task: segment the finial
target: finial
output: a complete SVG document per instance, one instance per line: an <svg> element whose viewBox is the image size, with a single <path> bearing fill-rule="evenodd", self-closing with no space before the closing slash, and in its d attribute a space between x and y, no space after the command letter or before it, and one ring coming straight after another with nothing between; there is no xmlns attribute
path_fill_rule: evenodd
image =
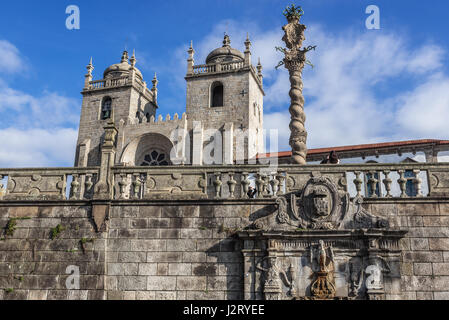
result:
<svg viewBox="0 0 449 320"><path fill-rule="evenodd" d="M137 61L136 57L135 56L135 49L133 49L133 53L131 58L130 61L132 66L134 67Z"/></svg>
<svg viewBox="0 0 449 320"><path fill-rule="evenodd" d="M261 76L262 72L262 66L260 61L260 57L259 56L258 61L257 67L258 75Z"/></svg>
<svg viewBox="0 0 449 320"><path fill-rule="evenodd" d="M125 50L122 55L121 61L122 63L124 62L128 62L129 56L128 57L128 52Z"/></svg>
<svg viewBox="0 0 449 320"><path fill-rule="evenodd" d="M93 60L91 56L90 61L86 68L87 68L88 72L87 76L91 76L92 74L93 69L94 71L93 62L92 62Z"/></svg>
<svg viewBox="0 0 449 320"><path fill-rule="evenodd" d="M251 42L249 38L249 34L247 32L247 36L246 39L244 43L246 48L246 51L249 51L250 50Z"/></svg>
<svg viewBox="0 0 449 320"><path fill-rule="evenodd" d="M153 80L152 79L153 88L156 88L158 84L157 76L156 72L155 72Z"/></svg>
<svg viewBox="0 0 449 320"><path fill-rule="evenodd" d="M227 47L230 46L231 40L230 42L230 38L225 32L223 43L223 47Z"/></svg>
<svg viewBox="0 0 449 320"><path fill-rule="evenodd" d="M195 52L193 48L193 40L191 40L190 45L190 46L187 52L188 52L190 56L193 56L194 52Z"/></svg>

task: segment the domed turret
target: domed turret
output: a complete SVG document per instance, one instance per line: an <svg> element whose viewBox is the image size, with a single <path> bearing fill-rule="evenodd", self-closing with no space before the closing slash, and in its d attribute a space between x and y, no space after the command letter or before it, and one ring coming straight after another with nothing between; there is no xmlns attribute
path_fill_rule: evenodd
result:
<svg viewBox="0 0 449 320"><path fill-rule="evenodd" d="M206 64L210 64L219 62L244 61L244 54L238 50L231 47L230 45L231 41L228 35L224 35L223 46L214 50L210 52L206 59Z"/></svg>
<svg viewBox="0 0 449 320"><path fill-rule="evenodd" d="M117 64L114 64L107 68L104 72L103 78L105 79L110 78L114 78L128 76L131 69L134 68L137 76L142 80L143 78L141 72L134 66L130 65L128 59L129 59L128 54L129 53L125 50L122 55L121 62Z"/></svg>

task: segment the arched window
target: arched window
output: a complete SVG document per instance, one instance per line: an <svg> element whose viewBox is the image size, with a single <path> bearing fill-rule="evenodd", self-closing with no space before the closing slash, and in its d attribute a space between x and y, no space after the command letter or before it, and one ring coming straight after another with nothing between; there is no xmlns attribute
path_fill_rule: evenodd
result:
<svg viewBox="0 0 449 320"><path fill-rule="evenodd" d="M106 97L103 101L102 105L101 114L101 119L104 120L110 118L111 114L112 106L112 100L110 97Z"/></svg>
<svg viewBox="0 0 449 320"><path fill-rule="evenodd" d="M211 107L222 107L223 105L223 86L221 82L215 82L212 84L211 91Z"/></svg>

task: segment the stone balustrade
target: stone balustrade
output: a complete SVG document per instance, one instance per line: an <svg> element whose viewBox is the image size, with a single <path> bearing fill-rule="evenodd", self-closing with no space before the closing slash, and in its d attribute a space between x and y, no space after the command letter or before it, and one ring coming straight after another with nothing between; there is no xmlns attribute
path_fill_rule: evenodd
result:
<svg viewBox="0 0 449 320"><path fill-rule="evenodd" d="M15 200L43 200L88 200L93 198L93 187L97 181L99 172L99 168L32 168L28 169L0 169L0 201Z"/></svg>
<svg viewBox="0 0 449 320"><path fill-rule="evenodd" d="M204 74L220 72L227 72L235 70L239 70L245 67L245 63L243 62L238 62L232 61L234 62L226 62L214 64L205 64L193 66L193 73L196 75L200 74Z"/></svg>
<svg viewBox="0 0 449 320"><path fill-rule="evenodd" d="M89 90L102 89L107 88L118 87L126 85L129 83L129 79L126 75L126 77L122 77L107 79L98 80L89 82Z"/></svg>
<svg viewBox="0 0 449 320"><path fill-rule="evenodd" d="M340 191L349 193L351 197L378 198L398 198L447 197L449 193L449 164L439 163L434 164L424 163L411 164L316 165L297 166L293 165L281 165L277 167L271 167L267 165L199 166L143 167L111 167L113 182L113 199L118 200L153 199L248 199L247 193L250 186L257 188L254 199L267 199L302 190L310 177L327 176ZM92 200L93 189L98 177L99 168L74 168L50 169L0 169L0 200L49 200L53 199L64 200Z"/></svg>

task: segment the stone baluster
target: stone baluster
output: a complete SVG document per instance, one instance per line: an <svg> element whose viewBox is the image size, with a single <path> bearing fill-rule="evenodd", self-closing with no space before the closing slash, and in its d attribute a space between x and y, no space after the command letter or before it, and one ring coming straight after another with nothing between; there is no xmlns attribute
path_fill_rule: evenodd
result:
<svg viewBox="0 0 449 320"><path fill-rule="evenodd" d="M122 174L120 175L121 179L118 183L119 187L119 199L126 199L125 191L125 187L126 187L128 183L127 182L127 176L126 174Z"/></svg>
<svg viewBox="0 0 449 320"><path fill-rule="evenodd" d="M72 200L80 199L79 198L79 189L80 185L79 180L78 182L79 177L77 174L73 174L75 175L72 175L72 180L71 184L70 195L69 199Z"/></svg>
<svg viewBox="0 0 449 320"><path fill-rule="evenodd" d="M371 189L371 193L368 197L377 198L378 196L376 192L376 188L378 181L375 177L376 172L374 171L369 171L370 177L368 180L368 185L369 185Z"/></svg>
<svg viewBox="0 0 449 320"><path fill-rule="evenodd" d="M140 178L140 174L136 173L138 174L134 174L133 188L134 193L133 194L133 199L139 199L140 195L140 190L142 183Z"/></svg>
<svg viewBox="0 0 449 320"><path fill-rule="evenodd" d="M270 183L269 182L269 177L267 175L263 175L262 180L263 178L263 195L264 197L268 197L269 196L269 192L268 187Z"/></svg>
<svg viewBox="0 0 449 320"><path fill-rule="evenodd" d="M247 172L243 172L242 174L242 178L241 182L242 188L241 196L242 198L246 198L249 189L250 181L248 179L248 174Z"/></svg>
<svg viewBox="0 0 449 320"><path fill-rule="evenodd" d="M285 186L285 182L286 180L284 175L280 174L276 175L276 177L279 182L279 187L277 195L279 195L279 196L284 194L284 192L283 190Z"/></svg>
<svg viewBox="0 0 449 320"><path fill-rule="evenodd" d="M416 196L419 197L423 197L422 190L422 181L419 176L420 172L419 168L412 171L414 172L415 178L414 177L413 182L416 192Z"/></svg>
<svg viewBox="0 0 449 320"><path fill-rule="evenodd" d="M216 178L213 182L213 183L215 190L215 198L220 198L220 196L222 185L221 176L221 172L217 172L216 174L215 172L215 178Z"/></svg>
<svg viewBox="0 0 449 320"><path fill-rule="evenodd" d="M271 179L270 184L272 189L272 193L273 197L276 197L278 193L279 189L279 181L277 179L277 175L275 174L273 174L273 179Z"/></svg>
<svg viewBox="0 0 449 320"><path fill-rule="evenodd" d="M389 177L390 171L388 170L383 171L385 178L384 177L383 181L385 188L386 192L387 192L385 197L390 198L392 197L391 192L391 187L392 181Z"/></svg>
<svg viewBox="0 0 449 320"><path fill-rule="evenodd" d="M361 178L360 177L361 172L357 171L356 171L353 173L357 176L356 177L353 181L353 182L355 185L357 193L356 197L360 197L361 195L362 184L363 182Z"/></svg>
<svg viewBox="0 0 449 320"><path fill-rule="evenodd" d="M405 171L403 170L398 170L400 177L397 181L398 182L400 187L401 193L400 197L403 198L407 197L406 191L406 187L407 179L405 179L404 174Z"/></svg>
<svg viewBox="0 0 449 320"><path fill-rule="evenodd" d="M259 172L259 174L257 174L256 184L257 190L257 194L258 198L259 198L263 197L264 181L262 176Z"/></svg>
<svg viewBox="0 0 449 320"><path fill-rule="evenodd" d="M235 193L235 187L237 183L234 179L234 173L229 173L229 177L230 177L229 181L227 182L229 187L230 198L235 198L234 191Z"/></svg>
<svg viewBox="0 0 449 320"><path fill-rule="evenodd" d="M92 181L92 174L86 174L85 179L84 188L84 198L88 198L92 191L93 182Z"/></svg>
<svg viewBox="0 0 449 320"><path fill-rule="evenodd" d="M0 200L2 199L5 193L4 185L3 185L2 181L4 177L3 175L0 175Z"/></svg>

